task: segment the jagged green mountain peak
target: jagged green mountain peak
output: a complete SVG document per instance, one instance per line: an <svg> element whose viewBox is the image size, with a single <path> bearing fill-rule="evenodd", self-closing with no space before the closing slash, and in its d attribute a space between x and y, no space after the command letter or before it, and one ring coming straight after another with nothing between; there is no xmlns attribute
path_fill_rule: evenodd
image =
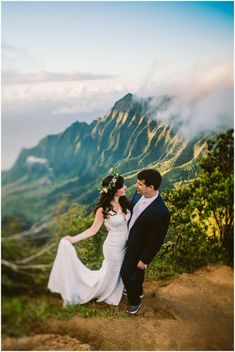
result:
<svg viewBox="0 0 235 352"><path fill-rule="evenodd" d="M89 124L77 121L70 126L63 132L56 135L51 135L44 138L33 148L23 149L16 162L11 169L4 173L2 192L2 210L3 216L20 212L24 217L37 220L40 216L45 214L56 205L61 196L66 193L73 199L90 206L94 203L98 195L97 186L105 175L113 168L125 176L130 190L135 181L136 174L142 169L148 167L156 167L165 175L163 187L169 186L176 181L195 176L197 168L195 161L203 151L203 142L201 138L190 140L181 135L177 129L165 122L150 118L148 112L148 105L151 99L142 99L132 94L128 93L115 103L111 111L102 118L95 120ZM158 103L165 102L167 98L159 97Z"/></svg>

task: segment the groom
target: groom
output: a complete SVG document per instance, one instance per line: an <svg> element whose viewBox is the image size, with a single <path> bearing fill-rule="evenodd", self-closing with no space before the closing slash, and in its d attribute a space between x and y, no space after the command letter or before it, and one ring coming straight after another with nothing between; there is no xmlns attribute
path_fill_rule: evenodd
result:
<svg viewBox="0 0 235 352"><path fill-rule="evenodd" d="M138 173L136 185L137 192L132 199L133 209L132 217L129 222L129 236L127 244L127 249L121 270L121 274L126 290L128 298L129 306L127 311L131 314L135 314L141 306L141 299L143 296L143 286L145 270L154 257L160 249L162 245L168 229L170 218L169 210L161 197L158 190L161 183L161 175L156 169L146 169Z"/></svg>

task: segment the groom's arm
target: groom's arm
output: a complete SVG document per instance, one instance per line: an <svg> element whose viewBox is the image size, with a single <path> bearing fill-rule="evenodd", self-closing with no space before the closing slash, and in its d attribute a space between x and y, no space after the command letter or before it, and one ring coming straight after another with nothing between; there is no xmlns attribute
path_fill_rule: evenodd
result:
<svg viewBox="0 0 235 352"><path fill-rule="evenodd" d="M149 235L146 243L143 248L142 252L140 256L140 260L145 264L149 264L153 259L157 253L160 249L164 241L167 231L169 227L170 218L170 214L168 213L161 217L161 221L157 229L153 228L152 232Z"/></svg>

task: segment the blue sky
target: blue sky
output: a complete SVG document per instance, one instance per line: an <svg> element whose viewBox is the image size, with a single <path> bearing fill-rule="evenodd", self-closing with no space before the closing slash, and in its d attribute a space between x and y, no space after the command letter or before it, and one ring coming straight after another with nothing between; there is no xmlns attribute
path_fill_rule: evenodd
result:
<svg viewBox="0 0 235 352"><path fill-rule="evenodd" d="M205 113L212 119L215 114L213 110L208 111L214 96L217 110L231 121L233 102L233 2L59 2L19 2L2 2L2 89L2 169L9 168L13 163L22 147L34 146L40 139L48 134L61 132L73 122L77 120L89 122L107 112L117 99L129 92L142 96L168 94L178 94L177 106L174 106L186 121L191 115L186 108L194 103L195 116ZM191 129L195 128L195 122L192 118ZM218 125L219 114L214 120Z"/></svg>

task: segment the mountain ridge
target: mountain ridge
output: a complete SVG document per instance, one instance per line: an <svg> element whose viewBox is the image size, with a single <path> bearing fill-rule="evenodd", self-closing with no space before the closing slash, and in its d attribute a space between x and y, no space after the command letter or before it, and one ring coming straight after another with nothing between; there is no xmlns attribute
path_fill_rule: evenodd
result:
<svg viewBox="0 0 235 352"><path fill-rule="evenodd" d="M116 102L110 110L102 117L95 120L90 123L76 121L61 133L44 137L36 146L22 150L12 168L3 174L3 197L4 203L3 214L11 214L20 209L27 217L27 212L31 213L30 204L37 213L35 219L44 214L43 210L47 211L53 208L63 193L69 193L71 198L91 207L98 195L97 187L103 177L113 168L126 177L129 193L133 190L132 185L139 170L148 167L156 167L165 175L163 187L170 186L173 182L194 177L198 169L196 161L203 151L204 139L200 137L189 139L180 134L178 128L172 124L157 120L158 110L152 111L148 108L152 98L144 99L137 99L133 94L129 93ZM159 105L171 100L165 96L159 99Z"/></svg>

